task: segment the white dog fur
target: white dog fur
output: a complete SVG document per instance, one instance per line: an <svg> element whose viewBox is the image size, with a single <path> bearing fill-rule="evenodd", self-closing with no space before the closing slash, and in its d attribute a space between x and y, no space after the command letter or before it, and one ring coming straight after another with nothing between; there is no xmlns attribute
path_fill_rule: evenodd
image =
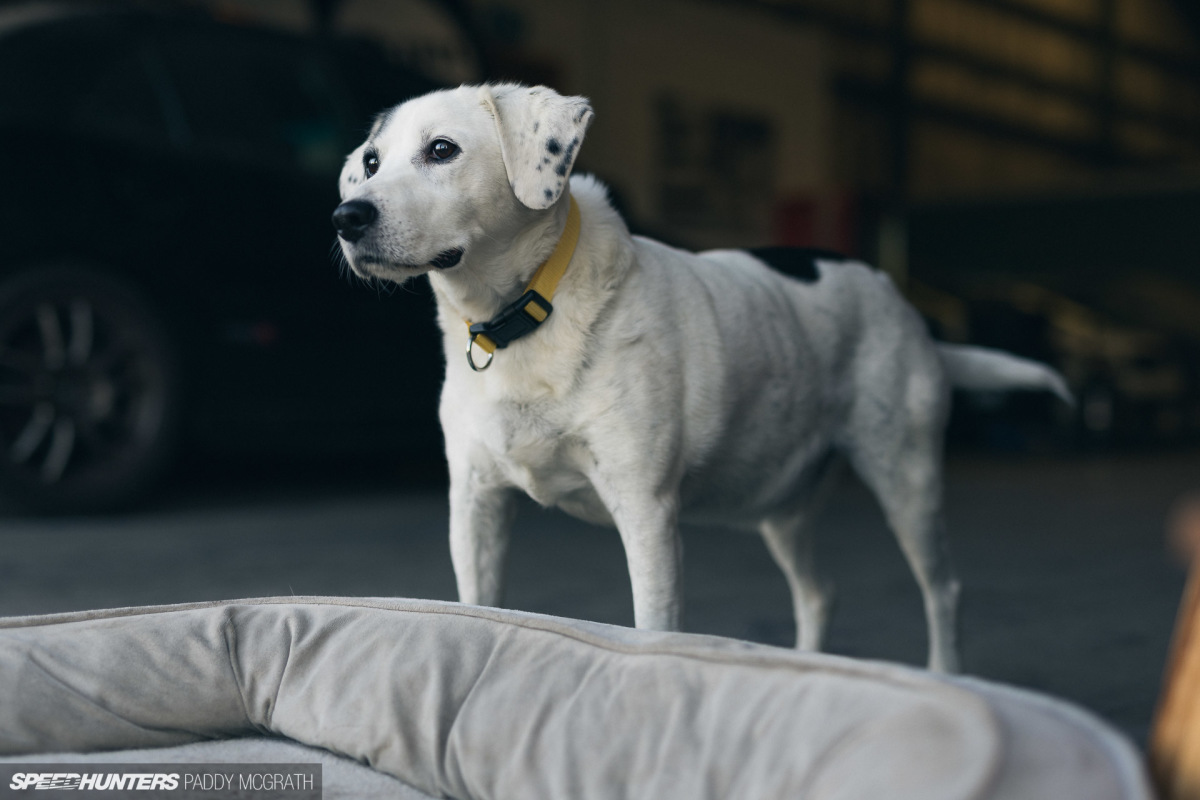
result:
<svg viewBox="0 0 1200 800"><path fill-rule="evenodd" d="M450 545L461 602L494 606L501 601L503 564L518 491L589 521L616 526L626 551L637 627L677 630L681 611L681 520L758 528L792 589L800 648L820 648L829 602L828 588L814 576L811 522L822 495L844 458L875 493L921 587L929 631L929 666L939 670L958 670L955 612L959 587L947 555L941 521L942 438L952 386L989 389L1042 388L1070 397L1058 374L1041 365L994 351L934 344L919 317L884 275L859 262L819 261L816 281L792 281L743 251L684 252L629 233L596 180L569 174L593 114L585 98L508 84L462 87L418 97L380 116L367 141L349 156L340 179L341 198L373 206L373 220L342 240L343 252L355 273L398 283L427 272L435 293L447 360L440 410L450 474ZM464 320L485 321L520 296L535 270L557 245L568 215L568 188L582 211L582 234L544 326L496 353L490 369L473 373L463 355L469 336ZM448 268L439 257L460 251L462 260Z"/></svg>

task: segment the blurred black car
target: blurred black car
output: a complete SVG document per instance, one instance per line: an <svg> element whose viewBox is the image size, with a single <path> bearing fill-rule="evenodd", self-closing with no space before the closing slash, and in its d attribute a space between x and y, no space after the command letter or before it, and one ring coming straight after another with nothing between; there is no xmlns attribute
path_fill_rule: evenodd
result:
<svg viewBox="0 0 1200 800"><path fill-rule="evenodd" d="M327 451L387 450L402 458L433 458L441 446L435 411L442 356L426 284L388 292L348 279L336 263L330 213L337 203L336 180L343 158L363 137L373 112L435 87L364 42L315 39L154 12L38 5L0 9L0 338L0 490L24 503L50 510L94 509L125 504L152 484L183 444L217 450Z"/></svg>

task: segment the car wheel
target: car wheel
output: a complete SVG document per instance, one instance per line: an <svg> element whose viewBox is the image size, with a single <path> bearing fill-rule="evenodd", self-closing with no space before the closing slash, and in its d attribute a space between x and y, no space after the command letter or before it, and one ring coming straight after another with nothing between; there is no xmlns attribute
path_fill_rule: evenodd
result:
<svg viewBox="0 0 1200 800"><path fill-rule="evenodd" d="M124 506L142 495L161 475L174 451L179 414L176 359L164 327L143 295L122 280L93 269L57 266L26 270L0 284L0 492L24 505L47 512L99 511Z"/></svg>

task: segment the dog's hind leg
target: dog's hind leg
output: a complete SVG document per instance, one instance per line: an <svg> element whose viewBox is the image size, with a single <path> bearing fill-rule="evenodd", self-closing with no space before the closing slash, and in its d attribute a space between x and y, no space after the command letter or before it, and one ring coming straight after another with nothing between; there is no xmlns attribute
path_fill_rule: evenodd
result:
<svg viewBox="0 0 1200 800"><path fill-rule="evenodd" d="M473 605L499 606L502 600L503 576L510 531L516 509L516 493L510 487L483 485L467 476L457 479L452 473L450 495L450 548L460 602Z"/></svg>
<svg viewBox="0 0 1200 800"><path fill-rule="evenodd" d="M814 522L831 490L843 473L844 461L839 457L831 457L823 466L813 486L802 500L786 512L774 515L761 522L760 531L771 555L784 574L791 593L797 630L796 649L813 651L821 649L833 598L832 582L818 578L814 563L815 529Z"/></svg>
<svg viewBox="0 0 1200 800"><path fill-rule="evenodd" d="M957 609L960 587L949 555L940 506L940 468L934 468L937 478L928 477L929 469L917 467L912 471L922 474L902 477L899 486L893 486L880 495L886 515L921 589L929 636L928 666L932 671L960 672L957 638Z"/></svg>
<svg viewBox="0 0 1200 800"><path fill-rule="evenodd" d="M885 431L876 431L870 446L850 449L851 461L856 471L876 496L922 591L929 640L929 669L943 672L958 672L960 668L957 641L957 606L960 587L949 555L941 512L942 486L941 450L941 424L939 415L934 414L935 419L914 423L895 438Z"/></svg>
<svg viewBox="0 0 1200 800"><path fill-rule="evenodd" d="M943 479L942 450L945 425L950 406L950 390L938 353L925 335L918 318L911 313L896 321L902 326L889 338L880 331L863 345L855 382L859 388L840 436L841 448L858 474L875 495L921 589L927 623L930 670L958 672L957 606L960 589L949 555L941 513Z"/></svg>

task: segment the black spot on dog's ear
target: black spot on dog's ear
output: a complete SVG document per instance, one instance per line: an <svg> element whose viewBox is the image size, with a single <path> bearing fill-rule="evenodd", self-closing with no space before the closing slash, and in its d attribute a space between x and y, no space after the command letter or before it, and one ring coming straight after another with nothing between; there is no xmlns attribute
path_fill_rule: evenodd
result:
<svg viewBox="0 0 1200 800"><path fill-rule="evenodd" d="M560 153L562 148L560 144L556 138L549 138L546 143L546 148L552 155L556 155Z"/></svg>
<svg viewBox="0 0 1200 800"><path fill-rule="evenodd" d="M578 137L574 137L568 145L561 161L555 171L559 176L564 176L571 165L573 160L573 155L579 141Z"/></svg>
<svg viewBox="0 0 1200 800"><path fill-rule="evenodd" d="M850 259L846 256L835 251L818 248L776 246L747 249L749 254L785 274L806 283L816 283L821 275L816 264L817 260L842 262Z"/></svg>
<svg viewBox="0 0 1200 800"><path fill-rule="evenodd" d="M554 194L552 190L548 188L544 190L544 194L547 200L553 199Z"/></svg>
<svg viewBox="0 0 1200 800"><path fill-rule="evenodd" d="M533 128L533 132L536 134L540 126L540 122L539 121L535 121Z"/></svg>

